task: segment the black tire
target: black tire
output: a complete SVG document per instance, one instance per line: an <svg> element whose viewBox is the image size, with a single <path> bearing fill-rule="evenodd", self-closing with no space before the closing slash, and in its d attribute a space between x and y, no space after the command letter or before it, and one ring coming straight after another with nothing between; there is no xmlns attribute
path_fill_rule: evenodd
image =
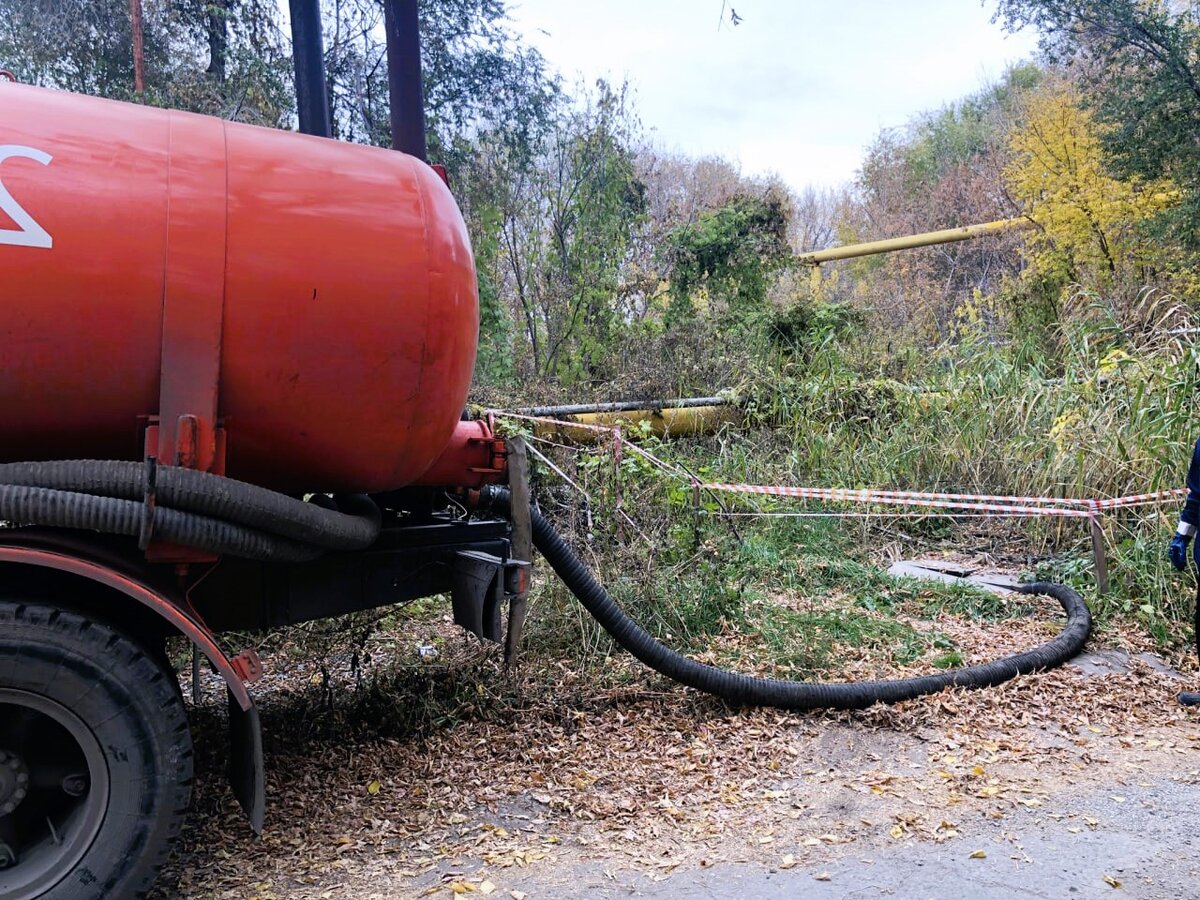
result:
<svg viewBox="0 0 1200 900"><path fill-rule="evenodd" d="M0 793L16 806L7 816L0 816L0 855L7 841L17 861L0 871L0 900L91 900L139 897L150 887L183 823L190 798L193 769L191 735L175 677L151 653L114 627L43 603L0 600L0 748L14 771L25 771L30 790L22 796L13 792L14 776L0 770ZM86 771L86 778L62 777L65 772Z"/></svg>

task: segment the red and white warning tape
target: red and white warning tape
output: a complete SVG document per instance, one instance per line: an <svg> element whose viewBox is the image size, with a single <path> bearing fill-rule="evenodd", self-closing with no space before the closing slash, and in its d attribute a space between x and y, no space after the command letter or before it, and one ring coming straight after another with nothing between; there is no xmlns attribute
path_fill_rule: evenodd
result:
<svg viewBox="0 0 1200 900"><path fill-rule="evenodd" d="M1175 502L1187 492L1182 488L1101 500L1087 499L917 492L826 488L808 488L772 485L701 483L695 486L704 490L878 505L909 506L963 510L1005 516L1047 516L1088 518L1116 508Z"/></svg>
<svg viewBox="0 0 1200 900"><path fill-rule="evenodd" d="M953 511L945 515L978 516L1095 518L1112 509L1177 502L1188 492L1184 489L1174 489L1103 499L1090 499L858 489L798 487L791 486L720 483L703 483L681 469L630 443L623 443L620 427L587 424L506 412L492 411L499 417L550 424L612 434L617 454L625 447L674 477L686 480L697 490L887 506L904 506ZM855 515L848 513L813 513L813 515Z"/></svg>

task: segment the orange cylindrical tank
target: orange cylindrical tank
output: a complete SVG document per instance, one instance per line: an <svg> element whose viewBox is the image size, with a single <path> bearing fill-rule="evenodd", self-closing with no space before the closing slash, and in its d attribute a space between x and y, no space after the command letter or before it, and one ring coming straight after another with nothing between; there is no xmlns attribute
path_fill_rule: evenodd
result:
<svg viewBox="0 0 1200 900"><path fill-rule="evenodd" d="M476 353L478 304L473 260L463 219L443 181L425 163L401 153L32 87L0 83L0 459L142 458L145 425L171 397L184 397L169 414L186 414L210 381L215 412L224 430L225 473L280 490L382 491L413 483L446 448L466 398Z"/></svg>

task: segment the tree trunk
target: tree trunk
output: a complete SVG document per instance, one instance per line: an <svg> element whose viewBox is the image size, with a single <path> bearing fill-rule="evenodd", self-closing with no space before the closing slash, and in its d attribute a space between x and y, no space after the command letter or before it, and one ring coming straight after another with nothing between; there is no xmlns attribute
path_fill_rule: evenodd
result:
<svg viewBox="0 0 1200 900"><path fill-rule="evenodd" d="M135 90L138 95L143 94L145 89L144 59L143 20L142 0L130 0L132 47Z"/></svg>
<svg viewBox="0 0 1200 900"><path fill-rule="evenodd" d="M227 77L228 31L228 22L229 0L209 0L206 17L210 55L210 62L207 71L220 85L224 85Z"/></svg>

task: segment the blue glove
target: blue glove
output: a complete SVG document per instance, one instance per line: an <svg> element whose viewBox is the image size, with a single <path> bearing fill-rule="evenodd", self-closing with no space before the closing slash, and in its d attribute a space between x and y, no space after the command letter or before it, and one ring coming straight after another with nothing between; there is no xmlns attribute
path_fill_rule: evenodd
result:
<svg viewBox="0 0 1200 900"><path fill-rule="evenodd" d="M1168 549L1168 553L1172 566L1178 571L1184 571L1187 566L1187 553L1189 544L1192 537L1188 535L1176 534L1171 541ZM1200 551L1200 545L1197 550Z"/></svg>

